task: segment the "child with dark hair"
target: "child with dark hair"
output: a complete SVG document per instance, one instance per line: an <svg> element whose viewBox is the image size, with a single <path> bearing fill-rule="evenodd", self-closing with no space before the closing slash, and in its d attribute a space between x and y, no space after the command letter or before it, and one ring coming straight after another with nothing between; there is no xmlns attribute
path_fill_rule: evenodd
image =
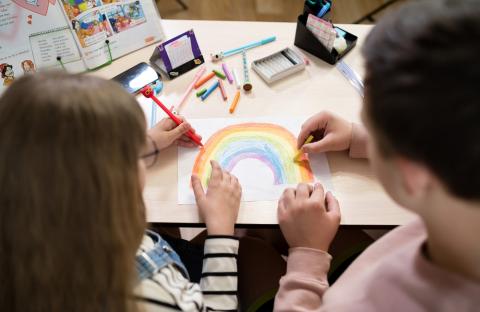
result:
<svg viewBox="0 0 480 312"><path fill-rule="evenodd" d="M478 84L480 80L480 3L476 1L436 1L415 3L407 6L380 22L367 38L363 52L366 60L365 99L362 115L367 130L326 112L315 115L304 124L298 139L299 148L310 133L323 129L325 134L322 140L304 146L303 150L309 153L348 150L351 157L368 157L375 173L389 195L399 204L419 216L416 221L393 230L368 248L330 288L326 278L331 258L327 251L339 225L340 215L337 202L329 192L325 197L322 186L299 185L296 190L288 189L279 201L278 216L281 229L290 246L287 273L281 280L275 303L275 311L479 311L480 300L480 89Z"/></svg>

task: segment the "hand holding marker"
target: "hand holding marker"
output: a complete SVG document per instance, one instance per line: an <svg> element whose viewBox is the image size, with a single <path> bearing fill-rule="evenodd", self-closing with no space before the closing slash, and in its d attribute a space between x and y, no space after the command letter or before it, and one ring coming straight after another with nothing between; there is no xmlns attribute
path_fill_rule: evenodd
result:
<svg viewBox="0 0 480 312"><path fill-rule="evenodd" d="M153 89L149 86L145 86L141 91L142 95L143 95L147 98L151 98L172 120L178 125L179 125L183 122L169 110L154 94ZM191 130L189 130L186 134L189 138L199 146L203 146L203 145L200 138Z"/></svg>
<svg viewBox="0 0 480 312"><path fill-rule="evenodd" d="M294 161L298 161L300 157L305 153L300 149L294 157ZM303 145L311 143L314 139L314 136L313 135L309 135L305 141Z"/></svg>

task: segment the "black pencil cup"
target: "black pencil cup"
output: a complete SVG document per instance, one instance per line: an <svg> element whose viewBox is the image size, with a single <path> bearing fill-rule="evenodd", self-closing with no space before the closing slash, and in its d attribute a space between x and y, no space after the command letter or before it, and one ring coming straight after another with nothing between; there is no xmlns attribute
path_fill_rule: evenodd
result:
<svg viewBox="0 0 480 312"><path fill-rule="evenodd" d="M348 32L341 28L333 26L345 32L345 39L347 44L347 48L340 54L334 49L330 52L315 36L311 31L307 29L306 24L309 12L305 12L298 17L294 45L318 57L328 63L333 65L345 55L354 47L356 43L358 38L354 35Z"/></svg>

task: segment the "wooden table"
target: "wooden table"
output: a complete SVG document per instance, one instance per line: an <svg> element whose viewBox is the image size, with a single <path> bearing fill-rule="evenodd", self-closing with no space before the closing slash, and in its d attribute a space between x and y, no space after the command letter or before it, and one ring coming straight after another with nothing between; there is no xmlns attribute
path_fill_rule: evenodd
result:
<svg viewBox="0 0 480 312"><path fill-rule="evenodd" d="M311 59L311 64L303 72L280 81L269 87L255 72L249 71L254 91L249 95L243 95L233 117L284 116L296 116L307 117L322 110L329 110L349 120L360 122L359 114L363 100L335 67L305 53ZM340 201L343 225L382 226L401 225L413 219L413 215L402 209L389 198L370 171L367 160L351 160L345 152L327 154L329 162L335 194ZM248 51L249 60L259 58L293 45L296 24L290 23L164 20L163 25L167 38L171 37L193 28L203 54L206 59L207 71L214 67L207 56L211 53L238 47L242 44L265 38L274 35L278 37L275 42ZM200 222L195 205L177 205L177 151L175 146L162 152L157 164L148 173L144 196L147 208L147 218L149 222L156 222L195 226ZM245 202L241 205L237 225L277 225L276 211L277 202L264 202ZM199 104L193 92L181 113L188 118L208 118L231 117L226 106L218 103ZM155 46L150 46L117 60L111 65L95 73L110 78L142 61L148 61ZM360 51L364 40L371 27L366 25L338 25L359 37L357 46L343 59L361 75L364 73ZM160 98L170 105L176 104L192 80L196 69L178 78L166 82ZM236 55L226 59L227 64L240 69L241 55Z"/></svg>

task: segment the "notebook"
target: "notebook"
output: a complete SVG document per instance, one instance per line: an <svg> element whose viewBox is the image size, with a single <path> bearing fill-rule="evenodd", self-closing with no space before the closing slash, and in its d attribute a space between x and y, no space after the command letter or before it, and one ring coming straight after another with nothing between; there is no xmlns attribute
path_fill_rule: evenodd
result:
<svg viewBox="0 0 480 312"><path fill-rule="evenodd" d="M98 68L109 63L113 60L136 50L164 39L160 18L153 0L0 0L0 79L0 93L18 77L24 74L50 68L65 69L71 72L81 72Z"/></svg>

